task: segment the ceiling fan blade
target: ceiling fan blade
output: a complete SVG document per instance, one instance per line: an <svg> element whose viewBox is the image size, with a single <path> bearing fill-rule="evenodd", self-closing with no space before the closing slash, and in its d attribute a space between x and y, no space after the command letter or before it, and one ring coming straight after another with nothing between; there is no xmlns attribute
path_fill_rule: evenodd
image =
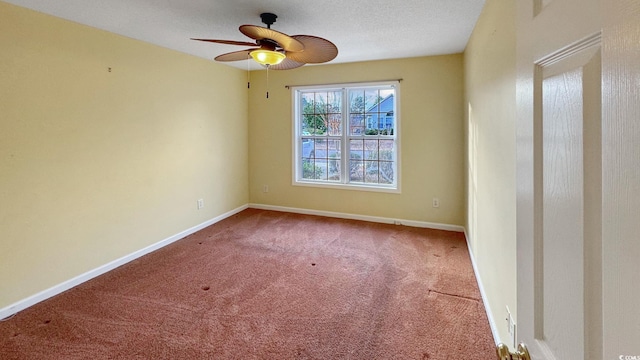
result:
<svg viewBox="0 0 640 360"><path fill-rule="evenodd" d="M242 25L239 29L243 34L253 39L258 40L268 39L274 41L286 51L296 52L303 51L305 47L303 43L286 34L274 30L259 26L249 25Z"/></svg>
<svg viewBox="0 0 640 360"><path fill-rule="evenodd" d="M304 45L304 51L298 52L293 52L287 51L286 53L287 59L290 59L296 62L305 63L324 63L332 60L338 55L338 48L331 42L323 38L309 35L295 35L291 37L300 42Z"/></svg>
<svg viewBox="0 0 640 360"><path fill-rule="evenodd" d="M298 62L297 62L288 58L284 59L280 64L268 66L270 70L288 70L297 68L302 66L306 64Z"/></svg>
<svg viewBox="0 0 640 360"><path fill-rule="evenodd" d="M219 61L235 61L246 60L250 58L250 52L256 49L248 49L246 50L232 52L220 55L214 58L214 60Z"/></svg>
<svg viewBox="0 0 640 360"><path fill-rule="evenodd" d="M250 46L256 46L256 43L247 42L239 41L226 40L208 39L191 38L191 40L216 43L233 45Z"/></svg>

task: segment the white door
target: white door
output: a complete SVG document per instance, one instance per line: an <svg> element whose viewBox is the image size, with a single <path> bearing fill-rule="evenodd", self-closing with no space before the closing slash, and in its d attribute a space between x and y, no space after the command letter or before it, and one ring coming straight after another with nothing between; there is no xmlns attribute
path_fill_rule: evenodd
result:
<svg viewBox="0 0 640 360"><path fill-rule="evenodd" d="M640 216L636 215L640 204L640 0L518 0L517 20L518 28L517 210L518 274L518 342L525 343L533 359L580 360L587 359L640 359L640 258Z"/></svg>

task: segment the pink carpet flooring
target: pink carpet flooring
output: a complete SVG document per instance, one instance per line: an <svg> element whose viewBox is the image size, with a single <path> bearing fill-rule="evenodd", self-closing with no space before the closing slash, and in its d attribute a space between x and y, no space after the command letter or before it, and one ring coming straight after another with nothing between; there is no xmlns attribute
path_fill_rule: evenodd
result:
<svg viewBox="0 0 640 360"><path fill-rule="evenodd" d="M464 359L496 359L494 343L472 268L463 234L451 232L249 209L175 243L23 311L0 323L0 359Z"/></svg>

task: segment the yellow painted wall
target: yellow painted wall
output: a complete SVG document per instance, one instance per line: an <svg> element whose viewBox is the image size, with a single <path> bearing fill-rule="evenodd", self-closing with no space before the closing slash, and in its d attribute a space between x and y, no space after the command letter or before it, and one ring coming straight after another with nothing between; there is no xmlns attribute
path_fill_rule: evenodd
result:
<svg viewBox="0 0 640 360"><path fill-rule="evenodd" d="M421 221L455 225L464 225L464 188L463 75L462 54L442 56L304 67L293 70L269 72L269 99L266 98L267 84L265 71L252 72L251 79L249 125L250 129L250 199L252 203ZM285 85L307 85L385 80L403 79L400 85L401 137L401 194L292 186L292 95ZM432 197L440 198L440 208L433 209ZM262 193L263 185L269 185L269 193Z"/></svg>
<svg viewBox="0 0 640 360"><path fill-rule="evenodd" d="M515 2L510 0L487 0L464 54L466 115L465 128L467 135L467 154L466 159L467 173L467 219L465 225L480 277L485 289L487 300L502 341L507 343L509 338L505 319L507 305L515 320L516 316L516 140L515 132L516 114L516 47Z"/></svg>
<svg viewBox="0 0 640 360"><path fill-rule="evenodd" d="M0 2L0 309L8 305L248 203L248 98L245 72L179 53ZM201 197L205 202L205 208L197 211L196 202Z"/></svg>

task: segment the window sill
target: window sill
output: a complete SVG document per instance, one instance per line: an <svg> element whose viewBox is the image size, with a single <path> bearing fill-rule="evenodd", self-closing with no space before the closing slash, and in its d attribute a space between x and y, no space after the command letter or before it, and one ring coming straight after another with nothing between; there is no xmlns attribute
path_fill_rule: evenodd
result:
<svg viewBox="0 0 640 360"><path fill-rule="evenodd" d="M296 180L298 181L293 181L292 185L297 186L310 187L332 189L363 191L376 192L389 193L400 194L401 192L399 187L395 188L390 186L389 187L385 187L377 185L355 184L331 183L325 183L309 181L304 181Z"/></svg>

